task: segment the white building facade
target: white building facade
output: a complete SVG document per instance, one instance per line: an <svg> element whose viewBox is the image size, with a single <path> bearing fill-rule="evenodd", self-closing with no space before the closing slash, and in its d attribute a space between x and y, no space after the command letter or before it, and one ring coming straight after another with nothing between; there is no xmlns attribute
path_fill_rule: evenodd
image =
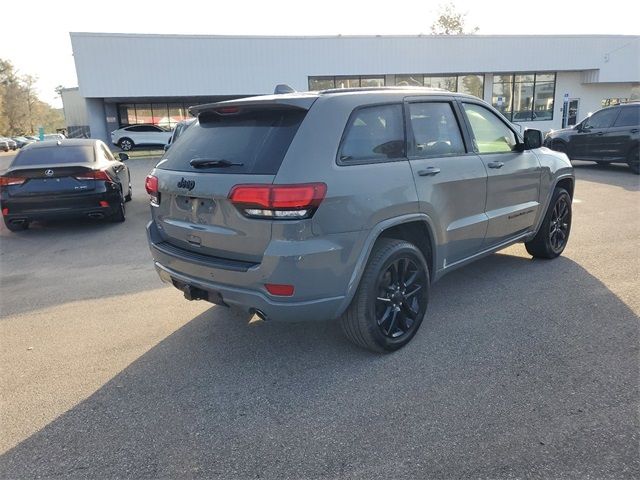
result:
<svg viewBox="0 0 640 480"><path fill-rule="evenodd" d="M272 93L276 84L286 83L299 91L364 86L424 85L473 94L492 104L513 122L545 131L576 123L589 114L605 106L640 98L640 36L481 36L395 36L263 37L70 33L78 80L77 98L84 99L84 110L78 107L76 97L67 117L67 124L95 138L107 139L111 130L134 123L153 123L170 127L188 115L187 109L190 105L239 97Z"/></svg>

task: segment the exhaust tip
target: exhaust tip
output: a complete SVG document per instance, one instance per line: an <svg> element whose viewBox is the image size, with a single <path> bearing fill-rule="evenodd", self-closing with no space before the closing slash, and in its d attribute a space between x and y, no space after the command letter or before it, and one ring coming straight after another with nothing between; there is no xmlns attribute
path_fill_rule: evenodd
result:
<svg viewBox="0 0 640 480"><path fill-rule="evenodd" d="M21 225L25 223L26 221L26 219L14 219L9 222L13 225Z"/></svg>
<svg viewBox="0 0 640 480"><path fill-rule="evenodd" d="M249 324L255 324L263 322L267 322L268 318L265 313L260 310L256 309L251 309L249 312L253 314L249 320Z"/></svg>

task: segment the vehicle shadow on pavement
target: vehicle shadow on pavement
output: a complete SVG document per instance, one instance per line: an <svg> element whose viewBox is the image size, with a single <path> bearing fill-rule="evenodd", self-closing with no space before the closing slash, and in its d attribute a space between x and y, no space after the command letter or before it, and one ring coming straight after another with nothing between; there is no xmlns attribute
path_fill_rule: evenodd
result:
<svg viewBox="0 0 640 480"><path fill-rule="evenodd" d="M546 262L499 253L445 277L434 288L429 312L417 337L404 349L392 355L375 355L349 345L332 322L247 325L236 314L221 308L210 309L158 344L85 400L1 457L0 474L3 478L49 477L218 478L440 478L587 477L638 478L638 317L596 278L568 257Z"/></svg>
<svg viewBox="0 0 640 480"><path fill-rule="evenodd" d="M615 164L599 165L594 162L572 161L578 181L587 181L601 183L621 187L629 191L640 191L640 176L632 172L626 164Z"/></svg>

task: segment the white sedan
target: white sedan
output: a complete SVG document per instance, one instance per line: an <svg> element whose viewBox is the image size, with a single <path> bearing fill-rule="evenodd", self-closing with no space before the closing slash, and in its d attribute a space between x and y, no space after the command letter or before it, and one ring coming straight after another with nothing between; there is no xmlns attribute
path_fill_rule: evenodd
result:
<svg viewBox="0 0 640 480"><path fill-rule="evenodd" d="M149 146L153 145L164 146L172 136L172 132L163 129L155 125L147 124L141 124L124 127L111 132L111 140L113 144L119 146L122 150L127 151L131 150L135 146Z"/></svg>

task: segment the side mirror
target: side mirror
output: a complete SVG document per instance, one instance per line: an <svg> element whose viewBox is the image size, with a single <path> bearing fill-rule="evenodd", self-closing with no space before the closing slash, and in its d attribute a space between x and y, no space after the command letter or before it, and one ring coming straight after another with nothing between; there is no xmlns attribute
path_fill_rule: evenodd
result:
<svg viewBox="0 0 640 480"><path fill-rule="evenodd" d="M534 129L526 129L524 132L524 145L526 150L536 149L542 147L544 138L542 131Z"/></svg>
<svg viewBox="0 0 640 480"><path fill-rule="evenodd" d="M119 151L118 156L120 160L121 161L125 161L129 159L129 155L125 153Z"/></svg>
<svg viewBox="0 0 640 480"><path fill-rule="evenodd" d="M170 144L165 144L164 147L163 146L165 152L170 148Z"/></svg>

